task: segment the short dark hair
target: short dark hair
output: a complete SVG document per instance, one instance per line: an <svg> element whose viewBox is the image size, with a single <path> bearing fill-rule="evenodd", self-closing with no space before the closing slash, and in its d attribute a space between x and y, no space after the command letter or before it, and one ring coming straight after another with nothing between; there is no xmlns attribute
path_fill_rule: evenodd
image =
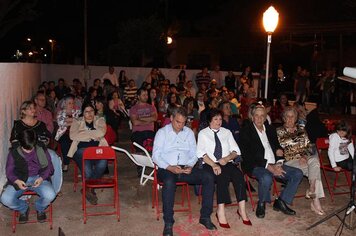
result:
<svg viewBox="0 0 356 236"><path fill-rule="evenodd" d="M81 111L81 115L84 115L84 111L87 107L91 107L95 112L96 115L96 110L92 103L91 102L87 102L83 104L82 107Z"/></svg>
<svg viewBox="0 0 356 236"><path fill-rule="evenodd" d="M219 109L214 108L210 110L207 116L207 121L210 123L214 117L219 116L223 117L223 111Z"/></svg>
<svg viewBox="0 0 356 236"><path fill-rule="evenodd" d="M345 131L347 133L346 136L347 139L351 140L352 133L351 128L348 123L344 120L341 120L336 124L335 129L337 131Z"/></svg>
<svg viewBox="0 0 356 236"><path fill-rule="evenodd" d="M28 129L21 131L19 134L19 142L21 147L27 150L32 150L35 146L37 143L37 136L36 132L32 129Z"/></svg>
<svg viewBox="0 0 356 236"><path fill-rule="evenodd" d="M145 90L147 93L147 89L145 88L139 88L137 91L137 96L140 96Z"/></svg>
<svg viewBox="0 0 356 236"><path fill-rule="evenodd" d="M171 114L174 118L177 114L179 114L186 118L187 116L187 111L184 107L180 106L174 106L170 111L170 116Z"/></svg>

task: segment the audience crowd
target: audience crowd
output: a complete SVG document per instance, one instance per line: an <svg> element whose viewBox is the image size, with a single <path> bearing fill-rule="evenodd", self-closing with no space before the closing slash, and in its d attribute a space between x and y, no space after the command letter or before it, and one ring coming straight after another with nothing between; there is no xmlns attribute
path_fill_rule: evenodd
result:
<svg viewBox="0 0 356 236"><path fill-rule="evenodd" d="M202 204L200 223L210 230L217 229L210 219L213 204L214 182L217 186L217 219L221 227L230 228L225 212L225 205L231 203L228 187L230 180L233 184L238 204L237 212L245 225L252 225L244 206L247 199L244 173L258 180L258 201L256 214L259 219L265 217L265 203L271 202L270 188L275 178L283 182L284 189L274 201L273 209L288 215L297 214L290 207L303 176L308 176L309 184L305 197L311 200L310 209L320 216L325 214L319 199L324 197L318 156L315 151L315 138L328 137L328 132L318 116L319 110L307 111L304 103L311 97L314 87L319 90L321 104L320 111L330 113L331 96L335 96L335 69L325 70L316 82L311 81L310 74L305 68L298 67L292 79L293 94L286 92L287 79L280 64L273 94L276 99L269 101L258 97L264 89L264 78L254 79L250 66L246 67L241 76L237 76L230 70L225 76L217 65L210 74L206 67L196 75L195 81L189 80L184 70L180 71L176 78L166 78L158 68L153 68L140 86L122 70L117 77L113 67L99 79L95 79L92 85L85 86L78 79L74 79L72 85L67 86L63 79L59 79L57 85L52 81L44 81L31 101L25 101L20 108L20 120L15 120L10 141L12 145L6 167L8 186L1 198L2 204L20 212L20 222L26 222L28 217L28 206L19 199L13 200L28 188L32 189L41 186L47 191L38 191L42 198L37 205L39 221L45 219L44 210L54 198L47 179L54 171L46 148L55 149L60 152L63 162L62 171L67 173L71 157L81 170L85 167L87 178L101 178L108 164L104 161L87 162L84 167L81 160L84 148L95 146L107 146L119 141L121 122L129 122L132 130L131 142L136 142L153 154L153 160L158 167L158 178L164 182L163 191L164 235L173 235L173 213L175 182L185 181L198 186L203 199ZM341 121L335 133L331 134L329 155L334 171L350 168L354 152L350 128L347 123ZM85 198L92 204L97 204L98 200L94 191L88 188ZM345 102L344 112L348 114L350 104ZM291 98L297 99L293 104L288 103ZM137 170L140 177L142 169L138 166Z"/></svg>

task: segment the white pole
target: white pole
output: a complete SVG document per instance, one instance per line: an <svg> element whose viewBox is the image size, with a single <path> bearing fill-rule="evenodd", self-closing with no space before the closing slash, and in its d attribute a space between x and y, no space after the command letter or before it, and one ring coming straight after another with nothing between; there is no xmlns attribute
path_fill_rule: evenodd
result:
<svg viewBox="0 0 356 236"><path fill-rule="evenodd" d="M268 33L267 44L267 51L266 64L266 68L265 85L265 99L267 99L268 95L268 87L269 73L269 69L270 53L270 47L271 43L272 35L271 33Z"/></svg>

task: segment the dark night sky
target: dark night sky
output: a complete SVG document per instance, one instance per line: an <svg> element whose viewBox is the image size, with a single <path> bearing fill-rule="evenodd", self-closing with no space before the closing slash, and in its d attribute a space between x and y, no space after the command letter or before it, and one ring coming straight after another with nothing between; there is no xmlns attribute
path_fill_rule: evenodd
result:
<svg viewBox="0 0 356 236"><path fill-rule="evenodd" d="M237 20L234 24L226 27L242 31L251 29L252 25L260 24L263 11L272 3L280 11L281 26L300 23L314 23L348 21L356 20L354 14L356 0L333 1L329 0L280 0L272 1L250 0L166 0L139 0L121 1L109 0L103 1L88 0L88 19L89 57L96 57L98 51L105 49L108 45L114 43L117 38L117 31L118 23L128 19L137 18L143 18L154 15L165 21L165 3L169 2L168 15L168 22L180 22L183 27L177 36L205 36L206 31L192 28L184 28L198 22L203 22L212 18L217 21L229 19ZM25 39L31 36L33 44L40 45L49 50L48 38L55 38L58 43L58 50L62 50L62 60L72 62L74 57L82 57L83 47L83 0L39 0L34 9L39 16L31 21L26 21L13 28L0 40L1 60L6 60L19 48L26 46ZM10 17L14 17L17 13L13 11Z"/></svg>

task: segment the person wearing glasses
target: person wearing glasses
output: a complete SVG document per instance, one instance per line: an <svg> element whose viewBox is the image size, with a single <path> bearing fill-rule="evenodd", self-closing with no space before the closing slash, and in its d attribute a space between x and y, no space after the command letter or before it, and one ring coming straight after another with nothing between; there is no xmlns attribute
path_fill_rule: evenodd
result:
<svg viewBox="0 0 356 236"><path fill-rule="evenodd" d="M102 146L109 146L104 136L106 132L106 123L104 118L96 116L94 107L91 103L87 103L82 106L82 114L83 116L73 120L73 122L70 128L70 139L73 141L68 152L68 157L73 158L76 163L81 171L85 168L85 175L86 179L96 179L101 178L104 173L106 169L107 164L107 160L86 161L84 168L82 165L82 158L84 150L89 147ZM93 189L87 189L86 194L86 199L92 204L96 206L98 199Z"/></svg>

